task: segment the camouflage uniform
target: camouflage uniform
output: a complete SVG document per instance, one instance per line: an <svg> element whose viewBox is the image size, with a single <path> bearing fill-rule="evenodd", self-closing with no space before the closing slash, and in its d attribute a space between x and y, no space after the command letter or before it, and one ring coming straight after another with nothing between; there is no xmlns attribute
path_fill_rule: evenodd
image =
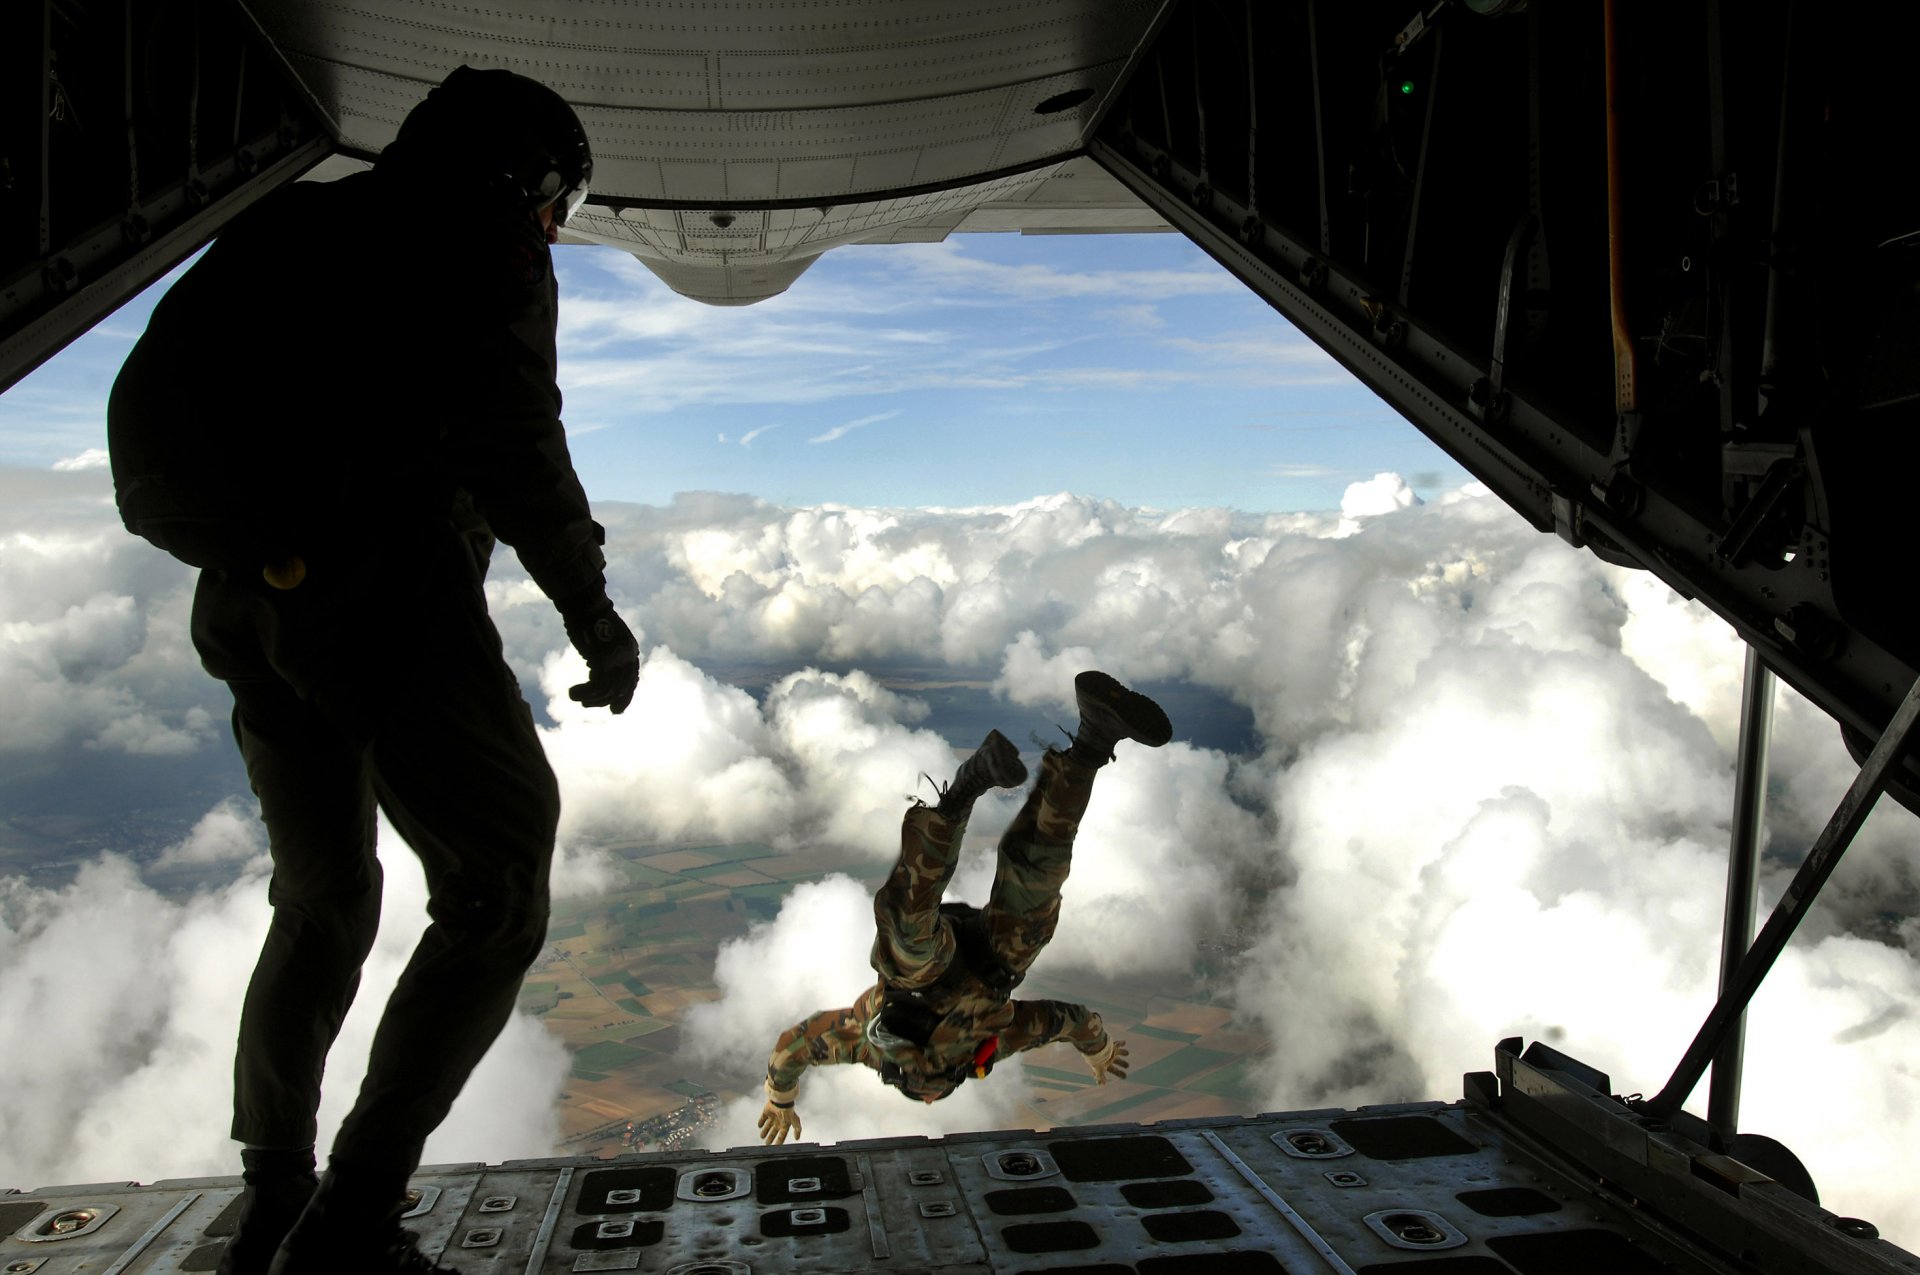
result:
<svg viewBox="0 0 1920 1275"><path fill-rule="evenodd" d="M965 1066L988 1039L997 1038L997 1055L1006 1056L1062 1039L1092 1057L1109 1042L1099 1014L1080 1004L1049 1000L1013 1000L994 972L968 968L954 981L946 978L960 948L951 923L938 912L942 895L955 870L967 820L948 821L934 807L918 804L904 815L900 858L875 897L876 936L870 960L880 979L848 1008L819 1011L782 1032L768 1062L768 1081L776 1090L793 1090L805 1067L854 1062L879 1070L891 1061L908 1077L946 1076ZM1017 982L1054 934L1060 910L1060 890L1070 871L1072 846L1098 771L1051 750L1021 811L1000 839L994 885L982 917L991 954ZM943 1014L924 1047L894 1046L883 1054L866 1036L888 989L925 989Z"/></svg>

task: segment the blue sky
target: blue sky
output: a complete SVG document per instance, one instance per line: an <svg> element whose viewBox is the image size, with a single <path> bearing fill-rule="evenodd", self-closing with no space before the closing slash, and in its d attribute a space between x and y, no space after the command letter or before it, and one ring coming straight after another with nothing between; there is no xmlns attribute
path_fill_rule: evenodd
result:
<svg viewBox="0 0 1920 1275"><path fill-rule="evenodd" d="M783 296L746 308L716 308L678 298L630 256L607 248L567 247L556 252L562 289L561 376L572 448L592 497L662 505L678 490L742 492L780 503L933 507L1002 504L1063 490L1153 509L1217 504L1255 512L1336 508L1346 485L1391 469L1424 494L1465 481L1467 474L1202 253L1178 235L1032 236L975 233L933 245L856 246L829 252ZM103 444L102 407L111 379L157 298L152 289L0 398L0 464L40 469Z"/></svg>

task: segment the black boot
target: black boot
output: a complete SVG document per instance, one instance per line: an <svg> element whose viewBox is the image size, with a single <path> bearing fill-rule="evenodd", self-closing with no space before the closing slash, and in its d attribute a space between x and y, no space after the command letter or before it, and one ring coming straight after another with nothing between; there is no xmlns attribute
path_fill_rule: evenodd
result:
<svg viewBox="0 0 1920 1275"><path fill-rule="evenodd" d="M238 1220L218 1263L217 1275L265 1275L277 1249L312 1197L318 1185L312 1146L293 1150L244 1148L241 1153L244 1186Z"/></svg>
<svg viewBox="0 0 1920 1275"><path fill-rule="evenodd" d="M1172 732L1170 721L1157 703L1100 671L1084 671L1075 678L1075 686L1080 722L1067 756L1091 768L1105 765L1113 756L1113 745L1128 738L1149 747L1160 747L1170 740Z"/></svg>
<svg viewBox="0 0 1920 1275"><path fill-rule="evenodd" d="M935 811L951 823L967 816L976 798L993 787L1015 787L1026 782L1027 770L1015 746L995 729L990 732L972 755L960 765L952 781L943 791Z"/></svg>
<svg viewBox="0 0 1920 1275"><path fill-rule="evenodd" d="M335 1275L347 1271L359 1275L427 1275L432 1272L455 1273L455 1268L442 1265L418 1251L417 1237L398 1226L405 1207L406 1176L344 1167L336 1161L321 1178L313 1199L282 1243L269 1269L269 1275Z"/></svg>

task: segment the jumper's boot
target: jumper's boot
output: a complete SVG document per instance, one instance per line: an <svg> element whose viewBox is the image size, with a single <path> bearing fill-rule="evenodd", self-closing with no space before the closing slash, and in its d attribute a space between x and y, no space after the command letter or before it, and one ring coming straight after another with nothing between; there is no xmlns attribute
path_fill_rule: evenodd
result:
<svg viewBox="0 0 1920 1275"><path fill-rule="evenodd" d="M991 787L1017 787L1026 781L1027 771L1016 747L998 731L990 732L972 755L960 765L952 781L943 791L935 809L939 815L950 823L966 818L975 800Z"/></svg>
<svg viewBox="0 0 1920 1275"><path fill-rule="evenodd" d="M1072 760L1089 767L1101 767L1113 758L1113 747L1118 741L1130 739L1149 747L1160 747L1171 739L1172 727L1164 711L1152 699L1130 689L1103 671L1084 671L1074 679L1080 723L1067 754Z"/></svg>
<svg viewBox="0 0 1920 1275"><path fill-rule="evenodd" d="M321 1177L313 1199L282 1243L269 1269L269 1275L424 1275L456 1272L419 1252L415 1235L400 1228L399 1219L405 1208L406 1176L344 1167L335 1162Z"/></svg>
<svg viewBox="0 0 1920 1275"><path fill-rule="evenodd" d="M241 1153L244 1187L235 1229L220 1258L216 1275L266 1275L274 1254L314 1194L318 1184L312 1146L295 1149L266 1149L244 1148Z"/></svg>

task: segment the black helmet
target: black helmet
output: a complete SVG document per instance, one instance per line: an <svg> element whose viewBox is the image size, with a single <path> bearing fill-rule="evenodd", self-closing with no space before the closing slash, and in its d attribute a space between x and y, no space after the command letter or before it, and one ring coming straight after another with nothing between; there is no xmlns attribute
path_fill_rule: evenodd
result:
<svg viewBox="0 0 1920 1275"><path fill-rule="evenodd" d="M574 110L559 94L536 80L505 70L478 70L461 65L408 114L396 138L379 157L381 166L470 174L502 188L529 213L552 204L555 224L563 224L586 198L592 173L592 155L585 133Z"/></svg>

